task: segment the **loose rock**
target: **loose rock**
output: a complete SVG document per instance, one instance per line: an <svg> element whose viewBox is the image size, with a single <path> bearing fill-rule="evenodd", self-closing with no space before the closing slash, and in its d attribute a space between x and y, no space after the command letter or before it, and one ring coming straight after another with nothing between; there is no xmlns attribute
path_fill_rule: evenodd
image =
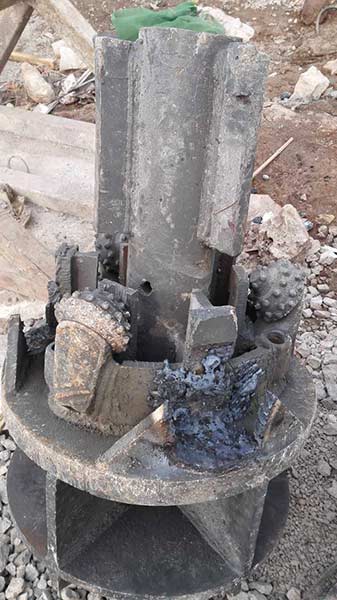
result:
<svg viewBox="0 0 337 600"><path fill-rule="evenodd" d="M319 462L317 469L317 470L322 476L327 477L331 475L331 468L328 462L323 459Z"/></svg>
<svg viewBox="0 0 337 600"><path fill-rule="evenodd" d="M324 92L329 86L329 79L320 72L315 66L311 66L307 71L301 74L295 86L294 91L289 101L290 102L308 103L314 100L318 100Z"/></svg>
<svg viewBox="0 0 337 600"><path fill-rule="evenodd" d="M8 559L10 550L10 546L2 542L0 545L0 571L2 572L5 568L7 564Z"/></svg>
<svg viewBox="0 0 337 600"><path fill-rule="evenodd" d="M17 578L13 577L10 581L5 594L6 599L11 600L17 600L18 597L24 590L25 583L23 578Z"/></svg>
<svg viewBox="0 0 337 600"><path fill-rule="evenodd" d="M249 600L249 596L248 593L242 591L238 594L234 596L229 594L227 594L227 600Z"/></svg>
<svg viewBox="0 0 337 600"><path fill-rule="evenodd" d="M25 577L27 581L33 582L37 579L39 574L36 568L32 564L28 564L25 569Z"/></svg>
<svg viewBox="0 0 337 600"><path fill-rule="evenodd" d="M336 364L332 363L328 365L325 361L322 366L324 381L328 394L333 400L337 400L337 373Z"/></svg>
<svg viewBox="0 0 337 600"><path fill-rule="evenodd" d="M249 600L266 600L266 596L262 594L256 590L252 591L249 591L248 596Z"/></svg>
<svg viewBox="0 0 337 600"><path fill-rule="evenodd" d="M296 588L291 588L287 593L286 595L288 600L301 600L301 595L300 591Z"/></svg>
<svg viewBox="0 0 337 600"><path fill-rule="evenodd" d="M331 60L326 63L323 67L324 70L328 72L332 75L336 75L337 73L337 59L333 60Z"/></svg>
<svg viewBox="0 0 337 600"><path fill-rule="evenodd" d="M319 295L312 298L311 297L310 303L310 307L312 310L316 310L321 308L322 306L322 297Z"/></svg>
<svg viewBox="0 0 337 600"><path fill-rule="evenodd" d="M265 215L267 214L271 216L279 213L282 207L275 202L269 195L265 194L251 194L250 198L248 214L248 222L252 221L257 217L261 217L263 221Z"/></svg>
<svg viewBox="0 0 337 600"><path fill-rule="evenodd" d="M265 228L267 237L271 239L272 243L269 248L270 252L275 259L286 258L299 262L303 260L308 252L311 244L309 235L296 209L292 205L287 204L274 216L266 223Z"/></svg>
<svg viewBox="0 0 337 600"><path fill-rule="evenodd" d="M85 68L85 65L79 56L70 48L66 46L62 46L60 49L60 59L59 68L61 72L66 72L70 70L83 69Z"/></svg>
<svg viewBox="0 0 337 600"><path fill-rule="evenodd" d="M80 598L81 598L79 593L73 589L69 587L65 587L61 592L61 599L64 600L80 600Z"/></svg>
<svg viewBox="0 0 337 600"><path fill-rule="evenodd" d="M209 15L216 20L221 23L224 29L225 35L231 37L239 37L245 42L249 41L253 37L255 33L254 29L250 26L244 23L238 18L233 17L227 14L222 10L218 8L210 7L201 8L201 13L205 15Z"/></svg>
<svg viewBox="0 0 337 600"><path fill-rule="evenodd" d="M50 103L55 97L54 91L51 85L43 78L38 69L31 65L27 63L23 63L21 67L21 71L24 85L26 91L28 95L34 102L41 103Z"/></svg>
<svg viewBox="0 0 337 600"><path fill-rule="evenodd" d="M333 498L337 500L337 482L335 481L333 481L331 486L327 489L327 491Z"/></svg>
<svg viewBox="0 0 337 600"><path fill-rule="evenodd" d="M307 358L307 364L313 369L319 369L319 368L321 364L321 360L315 356L311 355Z"/></svg>
<svg viewBox="0 0 337 600"><path fill-rule="evenodd" d="M337 255L332 249L326 251L322 253L319 259L319 263L325 266L329 266L333 264L337 259Z"/></svg>

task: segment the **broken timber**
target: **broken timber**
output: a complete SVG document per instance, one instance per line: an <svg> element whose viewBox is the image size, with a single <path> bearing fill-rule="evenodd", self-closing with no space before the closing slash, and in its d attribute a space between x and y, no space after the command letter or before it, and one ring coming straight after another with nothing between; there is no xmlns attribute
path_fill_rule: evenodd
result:
<svg viewBox="0 0 337 600"><path fill-rule="evenodd" d="M25 27L33 11L32 7L23 2L20 2L7 8L0 13L0 73L1 73Z"/></svg>
<svg viewBox="0 0 337 600"><path fill-rule="evenodd" d="M0 288L10 290L18 293L31 299L42 300L47 300L46 287L53 274L54 268L54 258L38 241L15 220L8 209L0 209Z"/></svg>

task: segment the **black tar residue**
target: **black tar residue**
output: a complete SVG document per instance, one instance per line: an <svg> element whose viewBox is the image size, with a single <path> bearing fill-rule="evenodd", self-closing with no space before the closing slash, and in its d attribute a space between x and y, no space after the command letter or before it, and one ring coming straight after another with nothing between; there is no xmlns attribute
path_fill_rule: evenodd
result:
<svg viewBox="0 0 337 600"><path fill-rule="evenodd" d="M265 373L254 361L243 361L234 368L219 352L212 351L202 360L203 374L196 374L183 368L173 369L166 360L162 369L156 376L156 390L152 397L156 405L166 402L167 415L172 443L168 447L170 457L179 462L210 470L216 470L226 467L229 463L255 452L261 443L269 415L276 398L273 394L265 389Z"/></svg>

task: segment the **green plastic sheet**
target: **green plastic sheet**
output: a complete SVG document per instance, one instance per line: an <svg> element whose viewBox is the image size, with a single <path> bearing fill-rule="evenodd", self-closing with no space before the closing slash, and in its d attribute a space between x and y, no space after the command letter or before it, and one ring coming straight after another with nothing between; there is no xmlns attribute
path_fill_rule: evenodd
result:
<svg viewBox="0 0 337 600"><path fill-rule="evenodd" d="M134 41L138 38L139 30L143 27L167 27L187 29L199 32L205 32L217 34L224 34L224 30L221 24L214 20L209 20L197 15L197 5L193 2L183 2L175 7L157 11L141 7L120 9L114 12L111 17L113 26L116 31L118 37L125 40Z"/></svg>

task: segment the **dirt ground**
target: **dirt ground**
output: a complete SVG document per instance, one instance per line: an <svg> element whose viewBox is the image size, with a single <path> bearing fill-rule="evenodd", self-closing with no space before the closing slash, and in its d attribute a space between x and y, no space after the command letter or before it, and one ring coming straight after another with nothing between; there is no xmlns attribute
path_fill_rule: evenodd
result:
<svg viewBox="0 0 337 600"><path fill-rule="evenodd" d="M260 193L267 193L280 204L292 203L300 212L315 224L319 224L318 214L335 212L337 180L337 99L328 97L301 107L296 111L286 108L286 102L279 103L280 95L286 92L291 93L300 74L312 64L321 69L328 60L337 56L337 12L331 12L326 22L321 25L320 37L316 35L314 26L305 26L300 22L298 4L294 7L280 6L272 1L263 7L263 0L249 0L245 3L238 0L210 0L207 4L221 8L254 27L255 35L252 41L270 57L270 66L265 95L265 105L257 147L256 167L292 136L294 141L281 156L263 172L270 177L266 182L260 174L253 182L255 190ZM110 15L117 8L133 5L155 5L143 0L108 0L98 3L93 0L72 0L97 31L111 30ZM46 56L52 56L51 43L53 39L52 29L41 26L41 20L35 17L17 47ZM90 121L94 121L94 106L90 104L85 106L57 107L55 114ZM9 91L1 102L11 102L19 106L28 102L23 92ZM18 76L19 66L10 62L0 78L0 82ZM337 77L330 76L331 85L336 87ZM159 0L156 4L161 7L167 5L166 0Z"/></svg>

